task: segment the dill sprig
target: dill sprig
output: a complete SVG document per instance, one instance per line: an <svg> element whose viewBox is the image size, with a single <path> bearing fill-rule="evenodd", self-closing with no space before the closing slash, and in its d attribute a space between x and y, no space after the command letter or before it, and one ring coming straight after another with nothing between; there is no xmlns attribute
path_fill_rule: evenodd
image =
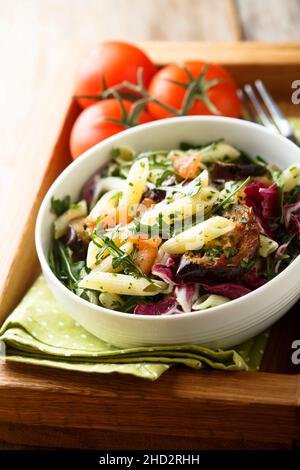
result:
<svg viewBox="0 0 300 470"><path fill-rule="evenodd" d="M232 201L232 198L241 190L250 183L251 179L250 175L247 179L231 192L230 192L228 196L224 199L216 206L209 212L209 214L214 213L221 209L221 208L225 208L229 206L227 205L230 205Z"/></svg>
<svg viewBox="0 0 300 470"><path fill-rule="evenodd" d="M135 277L142 277L146 279L151 283L154 283L154 281L146 275L144 271L138 266L136 265L134 260L136 255L136 248L134 249L132 254L126 253L119 247L115 243L112 239L104 235L98 235L94 233L90 236L93 242L100 250L96 257L97 261L107 249L113 258L112 266L115 268L122 266L125 274L131 275Z"/></svg>

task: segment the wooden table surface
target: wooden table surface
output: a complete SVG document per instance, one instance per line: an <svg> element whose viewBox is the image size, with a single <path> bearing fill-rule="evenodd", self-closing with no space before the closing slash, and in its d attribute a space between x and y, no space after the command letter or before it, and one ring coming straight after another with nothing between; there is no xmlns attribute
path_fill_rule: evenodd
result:
<svg viewBox="0 0 300 470"><path fill-rule="evenodd" d="M0 220L5 220L15 193L23 190L13 186L14 175L26 168L26 160L28 149L23 143L36 132L47 138L47 128L43 124L43 116L47 116L51 106L51 90L55 84L55 80L61 80L62 74L70 77L74 75L79 53L71 54L75 44L84 51L90 45L99 40L115 38L131 41L160 40L180 41L201 40L229 42L237 40L300 41L300 0L202 0L9 0L0 0L0 52L2 60L0 83L0 137L1 141L0 164ZM5 251L5 245L11 242L0 227L0 245ZM36 163L37 173L45 157L42 153ZM0 442L0 449L13 447Z"/></svg>

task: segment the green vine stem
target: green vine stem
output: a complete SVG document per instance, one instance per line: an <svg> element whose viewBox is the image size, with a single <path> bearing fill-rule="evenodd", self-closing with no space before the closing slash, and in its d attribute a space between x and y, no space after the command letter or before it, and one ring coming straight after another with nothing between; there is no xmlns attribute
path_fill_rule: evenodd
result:
<svg viewBox="0 0 300 470"><path fill-rule="evenodd" d="M201 99L204 103L213 114L219 115L220 112L207 96L207 91L212 87L223 81L223 79L218 79L208 80L204 78L210 64L206 64L198 77L195 79L184 64L182 66L188 78L188 82L183 82L167 79L166 80L183 88L186 90L181 109L179 110L150 96L148 90L145 88L143 78L143 69L139 68L137 74L137 85L128 81L124 81L119 84L112 87L107 87L105 80L102 80L103 91L99 94L93 95L84 95L74 96L78 99L89 99L98 101L114 96L120 103L123 114L121 124L130 127L137 124L138 117L143 110L145 105L150 102L155 103L173 115L178 116L186 115L193 105L196 99ZM141 96L134 104L130 116L125 112L120 93L125 90L130 90L134 95ZM111 120L109 117L107 120Z"/></svg>

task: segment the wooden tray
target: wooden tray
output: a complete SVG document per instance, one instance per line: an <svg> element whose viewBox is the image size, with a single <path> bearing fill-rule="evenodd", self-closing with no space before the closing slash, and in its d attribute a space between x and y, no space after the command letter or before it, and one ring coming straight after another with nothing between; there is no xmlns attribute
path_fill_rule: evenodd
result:
<svg viewBox="0 0 300 470"><path fill-rule="evenodd" d="M56 370L19 364L4 364L0 366L0 440L12 443L36 445L46 447L157 449L175 448L190 449L232 448L296 448L300 440L300 369L291 363L292 341L300 338L299 304L273 327L260 372L223 373L219 371L192 371L182 368L173 368L155 383L127 376L100 376ZM37 210L46 191L54 179L70 161L68 139L71 127L79 111L76 103L71 100L73 68L83 48L75 46L70 54L45 94L45 100L40 109L47 103L49 114L46 123L37 112L31 135L24 144L12 187L19 188L6 206L6 223L1 229L4 241L0 270L0 322L4 320L11 310L20 300L39 271L34 245L34 226ZM240 86L260 77L267 85L285 112L292 116L300 115L300 107L291 103L291 82L300 77L300 44L286 44L236 43L232 44L208 43L165 43L155 42L142 45L158 64L191 59L223 63L230 71Z"/></svg>

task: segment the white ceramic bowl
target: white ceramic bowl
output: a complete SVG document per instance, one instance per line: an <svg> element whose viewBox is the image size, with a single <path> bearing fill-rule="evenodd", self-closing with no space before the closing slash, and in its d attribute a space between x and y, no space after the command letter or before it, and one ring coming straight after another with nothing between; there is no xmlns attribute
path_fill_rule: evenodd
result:
<svg viewBox="0 0 300 470"><path fill-rule="evenodd" d="M300 256L282 273L265 285L245 296L220 306L204 311L171 316L145 316L122 313L96 306L80 298L71 292L55 277L47 262L47 255L52 235L52 225L54 217L49 211L51 196L60 197L70 194L74 202L78 199L80 189L90 176L104 163L110 160L112 147L120 143L129 145L138 151L171 148L177 147L180 142L203 143L222 138L253 156L259 155L283 168L300 160L300 151L298 147L283 137L273 134L264 127L241 120L219 117L194 117L173 118L142 125L123 132L99 143L70 165L56 180L45 197L39 212L36 227L36 246L43 273L55 297L71 316L89 331L98 337L118 346L134 346L178 344L198 344L209 347L231 347L263 331L288 311L300 296L300 284L298 279L300 267Z"/></svg>

